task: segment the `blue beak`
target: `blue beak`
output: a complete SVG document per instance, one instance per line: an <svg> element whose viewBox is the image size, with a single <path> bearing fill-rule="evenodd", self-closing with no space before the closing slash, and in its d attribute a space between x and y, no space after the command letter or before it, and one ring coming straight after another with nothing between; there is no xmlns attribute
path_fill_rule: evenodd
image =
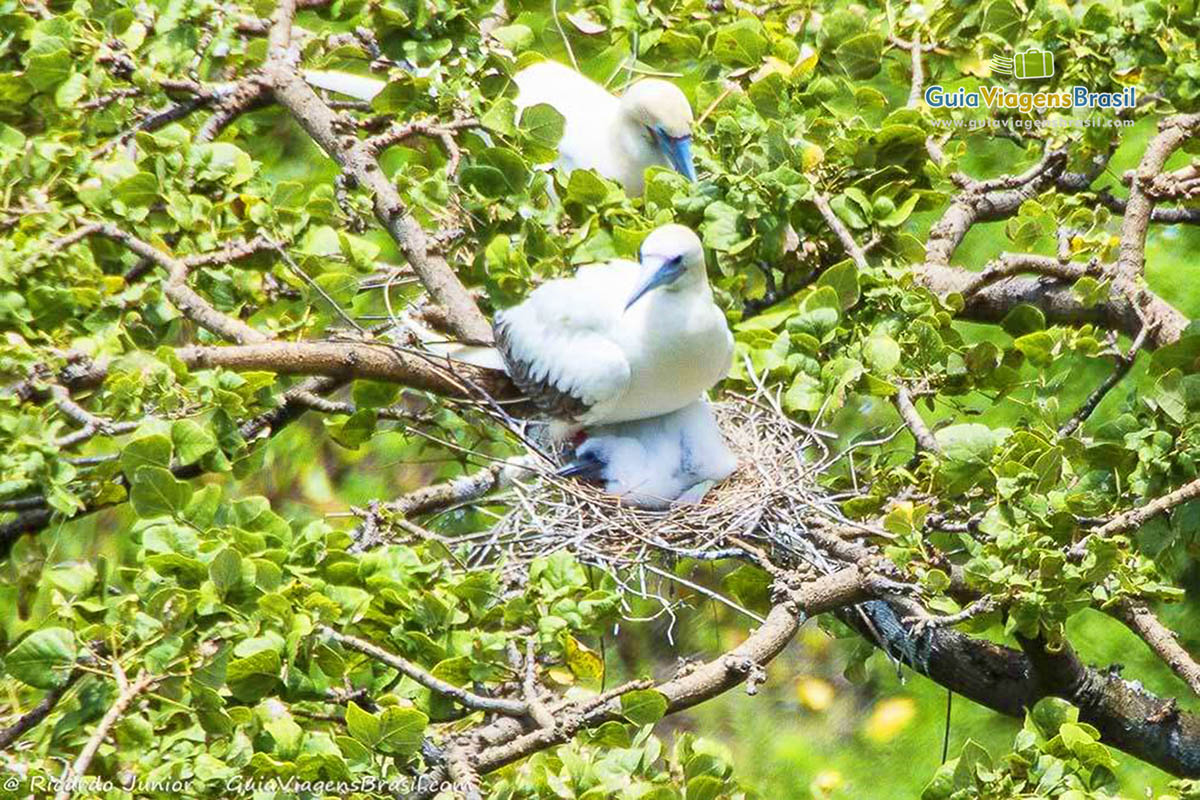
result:
<svg viewBox="0 0 1200 800"><path fill-rule="evenodd" d="M671 137L660 128L656 127L652 129L657 144L672 168L694 182L697 180L691 147L692 141L691 136Z"/></svg>
<svg viewBox="0 0 1200 800"><path fill-rule="evenodd" d="M674 282L686 271L681 258L672 258L662 263L656 271L638 287L627 302L625 309L626 311L647 293L656 288Z"/></svg>

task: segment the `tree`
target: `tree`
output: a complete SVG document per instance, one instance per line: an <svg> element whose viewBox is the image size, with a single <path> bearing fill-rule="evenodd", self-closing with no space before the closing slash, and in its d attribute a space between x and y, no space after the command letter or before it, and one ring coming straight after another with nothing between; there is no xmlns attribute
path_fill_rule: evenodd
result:
<svg viewBox="0 0 1200 800"><path fill-rule="evenodd" d="M1161 616L1190 589L1200 491L1195 452L1199 339L1180 303L1163 296L1147 237L1194 253L1197 130L1196 17L1191 5L946 5L680 3L478 4L285 0L276 5L27 2L7 6L0 50L0 171L4 186L0 272L3 468L0 490L5 697L0 756L30 794L101 791L85 777L170 794L227 796L261 780L328 781L316 794L514 796L739 796L748 792L709 745L684 734L667 754L647 726L745 683L753 691L806 617L826 613L911 669L975 703L1027 721L1010 754L994 759L973 742L932 778L926 796L1110 796L1114 747L1183 779L1200 778L1200 722L1185 697L1156 696L1114 671L1088 666L1066 624L1090 608L1120 619L1193 691L1200 692L1200 667ZM666 554L656 576L676 583L695 560L720 560L762 620L737 647L668 676L603 688L597 644L629 596L564 549L528 561L466 560L505 502L503 461L525 451L510 422L526 411L503 374L436 359L410 333L412 320L468 343L490 341L489 313L576 264L633 253L645 232L671 218L695 227L711 252L715 286L739 338L732 389L760 384L796 422L841 431L818 488L837 514L804 534L823 571L719 531ZM669 73L697 109L701 182L654 170L641 199L589 172L547 172L562 120L546 108L514 125L510 74L539 55L560 59L615 87L644 72ZM399 497L337 498L356 518L307 515L254 493L265 462L299 419L324 448L398 455L452 459ZM1138 93L1135 108L1022 114L1018 109L929 108L924 88L992 88L988 58L1033 49L1050 50L1058 70L1038 88ZM312 67L370 71L388 84L370 104L318 95L302 77ZM982 264L977 253L1002 236L1006 252ZM717 590L688 580L680 589L701 600Z"/></svg>

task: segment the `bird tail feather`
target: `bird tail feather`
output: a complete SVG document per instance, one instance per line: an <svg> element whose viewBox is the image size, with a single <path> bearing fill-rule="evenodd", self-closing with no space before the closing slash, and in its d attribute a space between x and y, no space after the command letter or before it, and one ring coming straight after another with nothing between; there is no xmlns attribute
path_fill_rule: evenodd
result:
<svg viewBox="0 0 1200 800"><path fill-rule="evenodd" d="M334 71L306 70L303 77L311 86L351 97L359 100L370 101L386 87L386 82L376 79L344 72Z"/></svg>

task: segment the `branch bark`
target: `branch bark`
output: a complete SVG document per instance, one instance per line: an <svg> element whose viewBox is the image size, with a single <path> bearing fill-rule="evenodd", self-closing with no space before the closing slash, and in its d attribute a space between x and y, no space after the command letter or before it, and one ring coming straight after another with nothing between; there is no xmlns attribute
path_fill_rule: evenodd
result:
<svg viewBox="0 0 1200 800"><path fill-rule="evenodd" d="M497 713L522 718L530 713L526 702L499 698L484 697L438 678L410 662L371 643L353 636L342 633L322 624L319 631L343 646L368 656L400 672L416 682L473 710Z"/></svg>
<svg viewBox="0 0 1200 800"><path fill-rule="evenodd" d="M1142 639L1155 653L1166 664L1187 684L1195 694L1200 695L1200 666L1187 651L1178 642L1175 632L1166 627L1145 603L1124 599L1108 612L1121 621Z"/></svg>
<svg viewBox="0 0 1200 800"><path fill-rule="evenodd" d="M404 254L435 302L446 309L451 327L461 340L472 343L491 343L491 329L469 293L445 259L430 251L427 234L406 207L400 195L377 161L370 141L338 133L338 117L307 84L297 70L292 58L280 56L271 59L264 70L271 84L275 99L286 108L304 129L353 181L371 194L376 216ZM284 8L291 4L294 14L294 0L282 0L271 35L272 48L286 48L290 39L291 19Z"/></svg>
<svg viewBox="0 0 1200 800"><path fill-rule="evenodd" d="M1120 244L1116 272L1120 279L1131 282L1142 277L1144 273L1146 236L1155 202L1154 197L1146 191L1162 171L1171 155L1200 129L1200 113L1169 117L1161 122L1158 134L1147 148L1134 174L1120 235Z"/></svg>
<svg viewBox="0 0 1200 800"><path fill-rule="evenodd" d="M123 688L117 698L98 724L74 762L65 769L61 779L63 786L55 796L55 800L68 800L74 791L74 784L85 774L100 746L114 724L122 717L129 706L136 698L155 684L159 678L143 671L132 682Z"/></svg>

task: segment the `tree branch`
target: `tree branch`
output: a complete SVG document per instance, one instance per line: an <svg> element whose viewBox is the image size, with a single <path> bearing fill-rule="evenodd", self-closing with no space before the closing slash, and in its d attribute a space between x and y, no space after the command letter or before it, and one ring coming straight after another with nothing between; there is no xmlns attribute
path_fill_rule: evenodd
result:
<svg viewBox="0 0 1200 800"><path fill-rule="evenodd" d="M50 252L61 249L91 235L98 235L120 243L137 255L164 268L168 277L163 286L164 292L181 313L215 335L237 343L266 342L270 337L235 318L218 311L187 284L189 264L157 248L133 235L109 223L89 223L51 244L49 248Z"/></svg>
<svg viewBox="0 0 1200 800"><path fill-rule="evenodd" d="M1096 389L1092 391L1080 408L1058 429L1059 437L1066 437L1074 433L1095 410L1105 397L1125 376L1135 363L1137 354L1144 345L1149 332L1148 326L1143 326L1126 353L1118 352L1114 369Z"/></svg>
<svg viewBox="0 0 1200 800"><path fill-rule="evenodd" d="M1012 276L1030 272L1069 281L1074 281L1091 273L1099 273L1098 265L1094 263L1084 264L1068 262L1055 258L1027 253L1003 253L999 258L989 263L961 290L964 298L969 298L985 287Z"/></svg>
<svg viewBox="0 0 1200 800"><path fill-rule="evenodd" d="M117 698L98 724L74 762L65 769L61 779L63 787L55 796L55 800L68 800L75 788L74 784L85 774L100 746L112 727L124 714L129 705L140 695L152 687L160 678L143 671L134 681L123 688Z"/></svg>
<svg viewBox="0 0 1200 800"><path fill-rule="evenodd" d="M371 643L353 636L341 633L328 626L321 625L319 631L345 647L366 655L394 669L427 688L473 710L502 714L514 717L526 717L529 713L528 704L522 701L481 696L436 677L412 663Z"/></svg>
<svg viewBox="0 0 1200 800"><path fill-rule="evenodd" d="M453 270L442 257L430 251L427 235L406 207L400 195L375 158L370 141L338 133L338 117L306 83L291 60L280 57L272 60L265 68L276 99L357 185L363 187L373 196L375 215L395 241L436 303L446 308L451 326L461 340L472 343L491 343L490 326ZM295 0L283 0L277 13L278 20L272 30L272 41L288 41L287 36L277 30L284 26L285 18L290 32L290 19L284 11Z"/></svg>
<svg viewBox="0 0 1200 800"><path fill-rule="evenodd" d="M1176 633L1165 626L1146 604L1126 598L1119 601L1108 613L1120 620L1143 640L1155 653L1166 664L1188 685L1195 694L1200 695L1200 666L1178 642Z"/></svg>
<svg viewBox="0 0 1200 800"><path fill-rule="evenodd" d="M667 701L667 713L673 713L689 708L727 691L745 681L750 674L749 665L765 666L783 650L797 632L801 623L809 617L861 601L867 596L864 575L855 567L848 567L803 585L782 602L772 608L763 624L734 649L713 660L655 686ZM623 720L619 695L594 703L554 709L561 722L553 729L540 728L525 735L515 720L500 720L477 733L477 738L490 745L474 758L474 767L479 774L486 774L563 740L580 727L595 727L611 720Z"/></svg>
<svg viewBox="0 0 1200 800"><path fill-rule="evenodd" d="M1146 190L1160 174L1171 155L1200 128L1200 113L1170 117L1160 123L1158 135L1149 144L1134 175L1121 229L1119 253L1115 272L1122 280L1131 282L1142 277L1144 272L1146 236L1155 200Z"/></svg>
<svg viewBox="0 0 1200 800"><path fill-rule="evenodd" d="M516 397L515 391L505 374L461 363L446 361L443 367L433 355L428 357L387 344L355 341L308 341L288 342L271 341L237 346L185 346L175 352L188 367L205 369L220 367L237 371L262 370L291 375L320 375L343 380L368 379L391 382L449 397L464 399L478 398L470 387L475 386L485 389L492 397L504 399Z"/></svg>
<svg viewBox="0 0 1200 800"><path fill-rule="evenodd" d="M63 683L48 691L37 705L10 726L0 731L0 751L3 751L28 731L37 725L51 713L62 698L85 672L77 666L69 674Z"/></svg>
<svg viewBox="0 0 1200 800"><path fill-rule="evenodd" d="M941 449L936 439L924 421L912 400L910 393L906 387L900 387L892 399L903 421L913 435L920 449L932 453L940 453Z"/></svg>
<svg viewBox="0 0 1200 800"><path fill-rule="evenodd" d="M1139 684L1124 681L1114 672L1086 668L1066 646L1061 654L1025 654L984 639L977 639L948 628L926 627L920 633L900 620L921 614L920 608L907 601L893 600L863 604L883 643L857 614L842 613L838 616L872 643L940 685L983 706L1019 719L1043 697L1054 695L1067 700L1079 708L1081 720L1098 728L1103 742L1179 777L1200 777L1200 716L1176 710L1173 704L1145 691Z"/></svg>

